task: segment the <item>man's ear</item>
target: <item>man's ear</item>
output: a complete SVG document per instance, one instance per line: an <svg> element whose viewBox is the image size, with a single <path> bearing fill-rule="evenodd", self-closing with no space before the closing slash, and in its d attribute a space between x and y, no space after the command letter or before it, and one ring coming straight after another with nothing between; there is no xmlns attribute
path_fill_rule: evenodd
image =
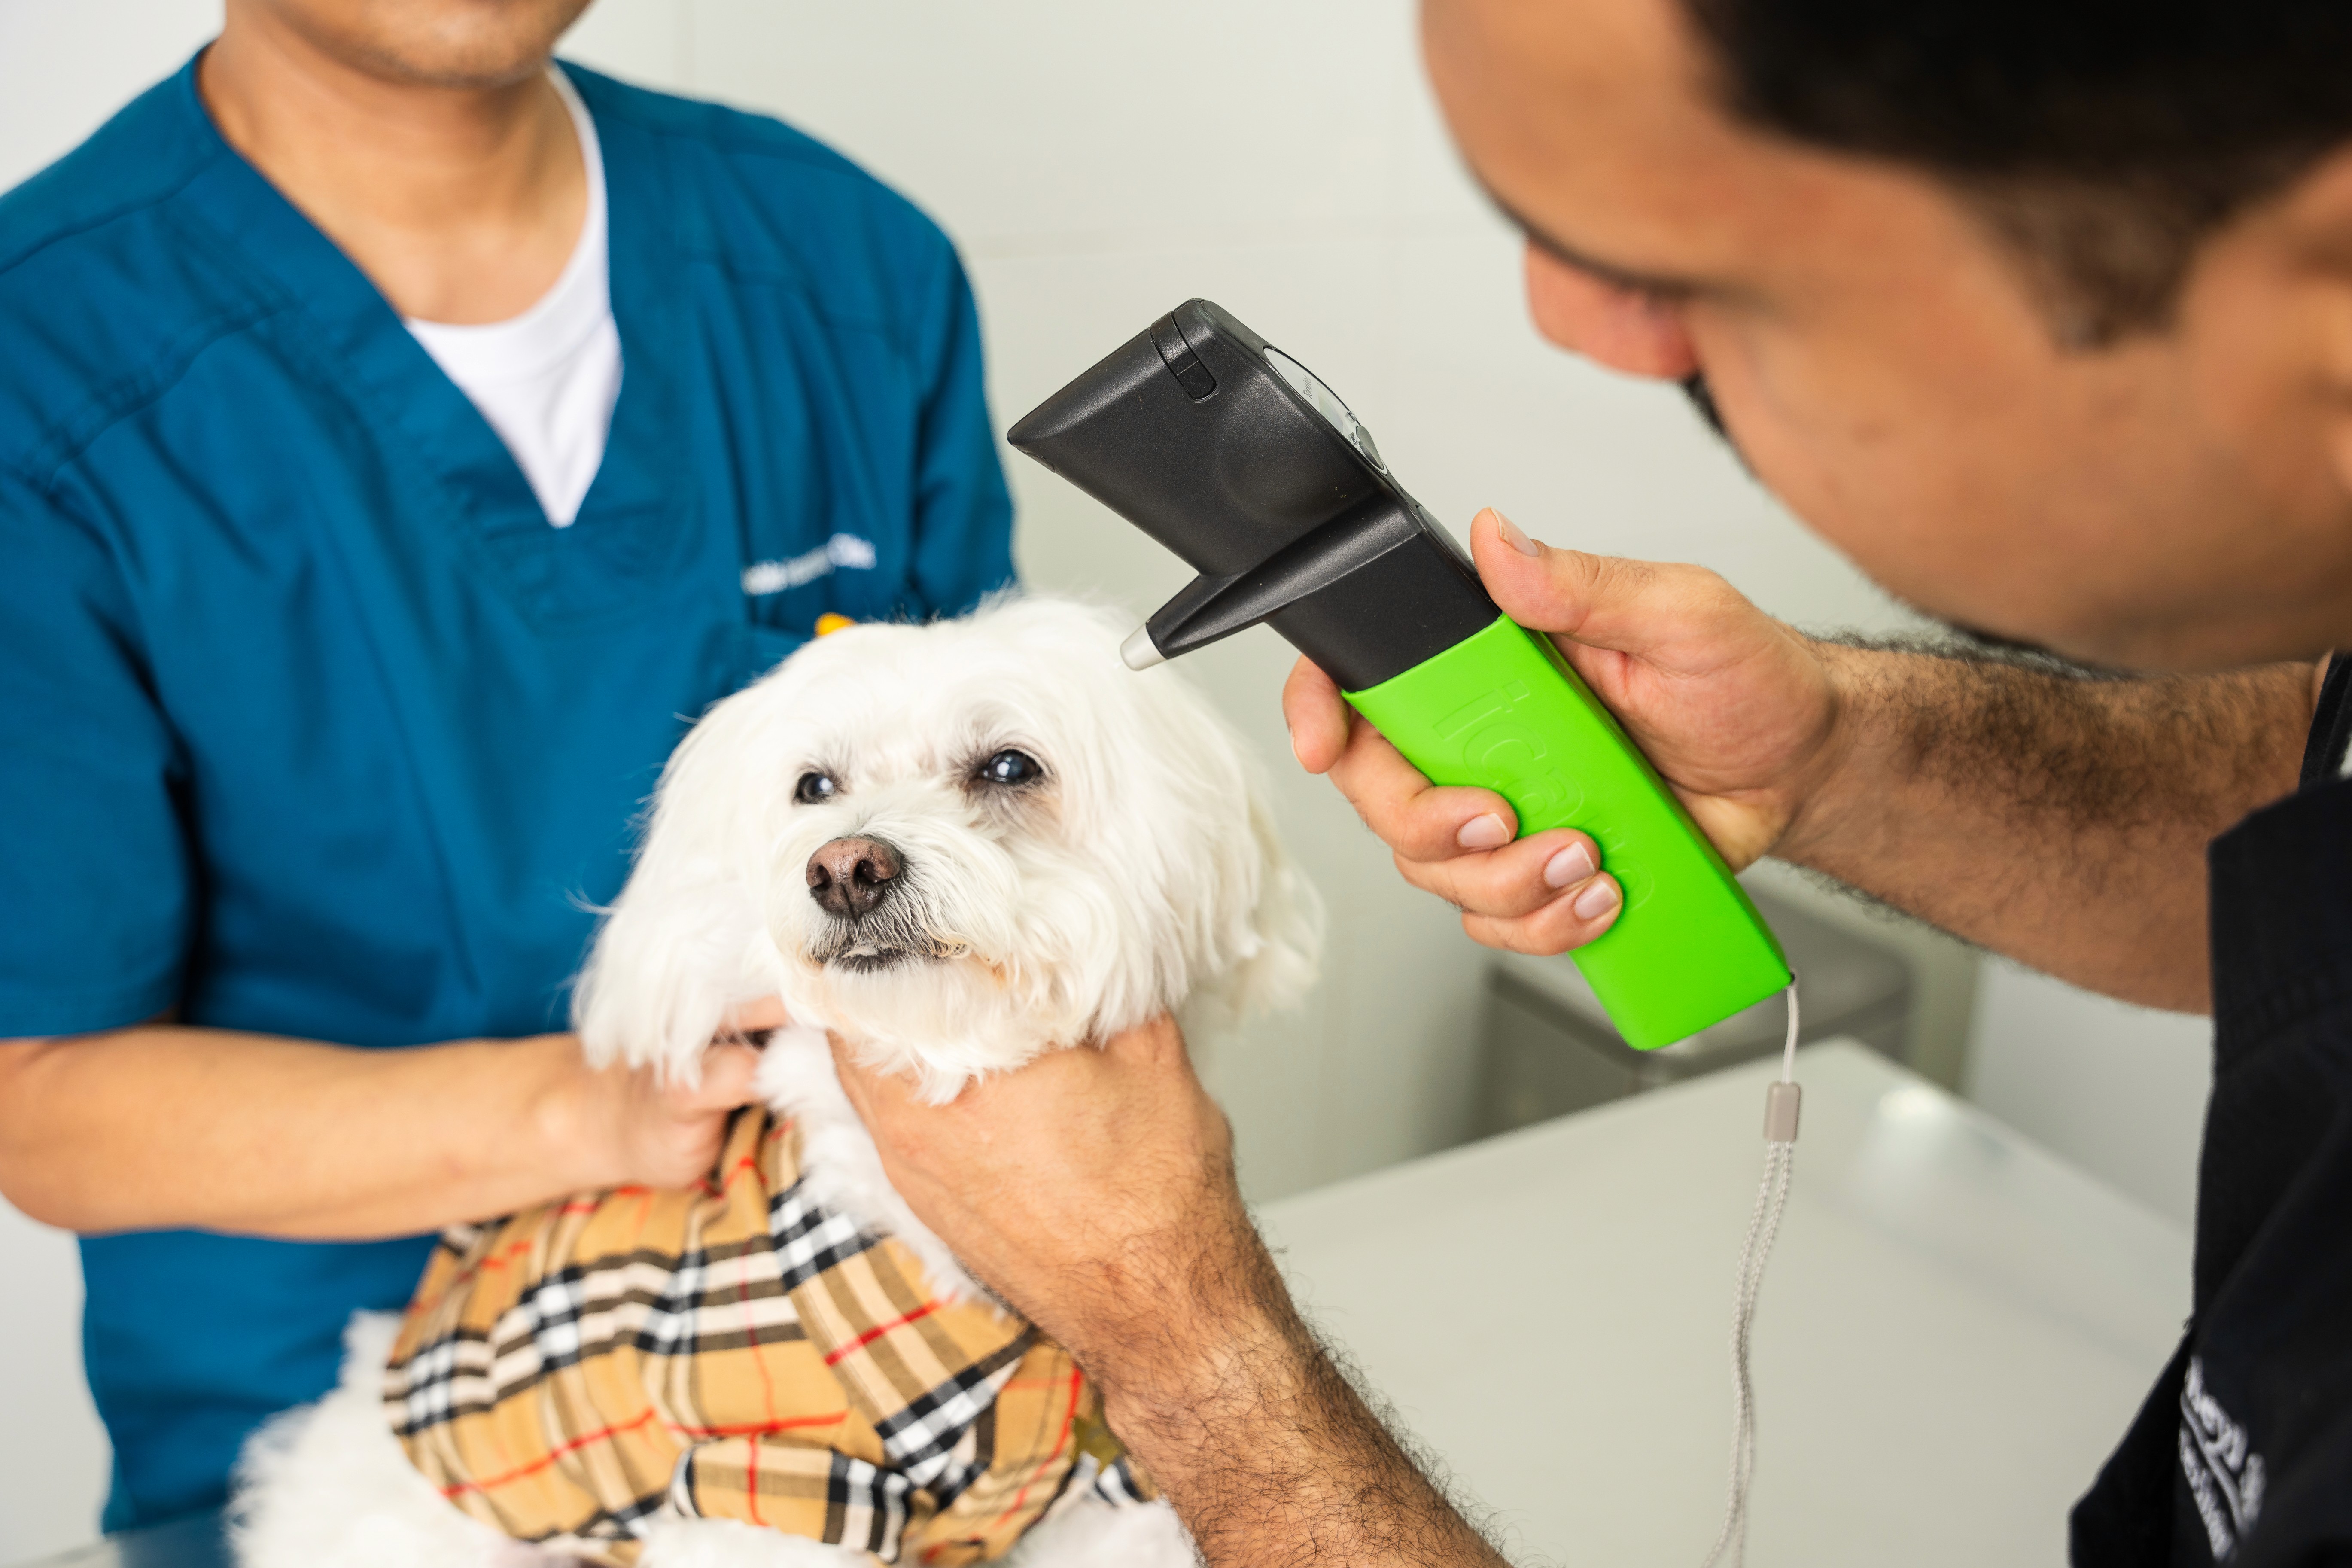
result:
<svg viewBox="0 0 2352 1568"><path fill-rule="evenodd" d="M2315 307L2323 356L2319 367L2328 402L2328 443L2337 485L2346 497L2352 498L2352 148L2329 158L2309 194L2318 295Z"/></svg>
<svg viewBox="0 0 2352 1568"><path fill-rule="evenodd" d="M2336 488L2352 507L2352 142L2324 157L2280 194L2237 216L2207 241L2184 289L2180 310L2188 329L2294 362L2264 365L2275 385L2309 388L2317 399Z"/></svg>

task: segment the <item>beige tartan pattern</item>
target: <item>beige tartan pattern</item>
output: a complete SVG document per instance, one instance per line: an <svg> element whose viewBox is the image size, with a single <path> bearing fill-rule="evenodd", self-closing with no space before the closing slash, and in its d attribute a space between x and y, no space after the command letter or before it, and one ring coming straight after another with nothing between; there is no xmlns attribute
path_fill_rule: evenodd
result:
<svg viewBox="0 0 2352 1568"><path fill-rule="evenodd" d="M1066 1353L1019 1320L980 1303L943 1304L929 1296L916 1259L896 1242L869 1236L807 1199L789 1125L754 1110L736 1118L713 1181L684 1193L625 1187L446 1235L408 1311L386 1372L386 1411L412 1461L458 1508L506 1533L627 1568L653 1519L678 1515L740 1520L866 1551L885 1561L950 1565L996 1559L1056 1505L1087 1492L1120 1503L1150 1494L1100 1420L1098 1397Z"/></svg>

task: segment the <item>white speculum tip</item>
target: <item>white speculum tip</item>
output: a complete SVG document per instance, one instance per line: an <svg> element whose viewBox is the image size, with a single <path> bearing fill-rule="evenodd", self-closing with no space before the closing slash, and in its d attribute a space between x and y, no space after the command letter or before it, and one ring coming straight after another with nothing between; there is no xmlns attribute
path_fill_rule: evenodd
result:
<svg viewBox="0 0 2352 1568"><path fill-rule="evenodd" d="M1139 627L1121 644L1120 654L1122 660L1129 669L1139 671L1165 662L1165 658L1152 642L1147 626Z"/></svg>

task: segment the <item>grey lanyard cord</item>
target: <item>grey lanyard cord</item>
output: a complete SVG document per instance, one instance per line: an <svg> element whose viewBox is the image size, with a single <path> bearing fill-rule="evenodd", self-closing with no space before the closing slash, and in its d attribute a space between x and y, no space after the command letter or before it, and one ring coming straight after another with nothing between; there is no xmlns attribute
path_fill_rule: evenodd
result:
<svg viewBox="0 0 2352 1568"><path fill-rule="evenodd" d="M1793 975L1787 992L1787 1028L1780 1079L1768 1087L1764 1132L1766 1143L1764 1172L1739 1259L1730 1342L1735 1417L1726 1516L1701 1568L1712 1568L1727 1555L1735 1568L1744 1564L1748 1494L1755 1459L1755 1404L1750 1366L1751 1327L1761 1283L1790 1192L1801 1093L1792 1076L1799 1029L1798 989Z"/></svg>

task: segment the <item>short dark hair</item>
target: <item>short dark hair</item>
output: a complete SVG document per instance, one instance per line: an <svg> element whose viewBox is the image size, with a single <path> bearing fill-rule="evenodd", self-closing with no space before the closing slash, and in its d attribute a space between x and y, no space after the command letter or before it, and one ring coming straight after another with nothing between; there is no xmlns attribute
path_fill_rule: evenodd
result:
<svg viewBox="0 0 2352 1568"><path fill-rule="evenodd" d="M2062 343L2091 348L2167 323L2200 243L2235 215L2285 188L2352 136L2352 0L1684 0L1715 56L1724 100L1743 120L1811 143L1917 164L1955 186L2021 259Z"/></svg>

